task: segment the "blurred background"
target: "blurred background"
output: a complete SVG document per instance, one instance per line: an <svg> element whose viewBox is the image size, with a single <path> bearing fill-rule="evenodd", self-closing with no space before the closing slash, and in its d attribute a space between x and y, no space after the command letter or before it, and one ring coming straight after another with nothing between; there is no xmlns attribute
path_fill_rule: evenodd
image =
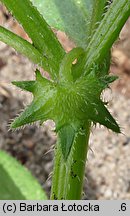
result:
<svg viewBox="0 0 130 216"><path fill-rule="evenodd" d="M109 109L118 122L122 129L122 134L118 135L103 127L97 125L97 127L92 129L89 147L88 157L86 165L86 171L84 183L83 199L130 199L130 19L129 19L122 30L120 37L113 47L112 50L112 57L110 73L118 75L119 79L115 83L111 85L111 89L109 89L103 93L102 97L109 101ZM50 121L46 123L44 127L39 127L36 125L26 127L22 130L13 131L9 131L9 123L31 100L31 95L16 88L11 84L11 81L18 80L29 80L34 79L34 69L37 67L30 62L30 61L19 54L13 49L0 41L0 148L6 151L15 158L22 164L30 170L32 174L36 177L49 196L51 184L51 176L53 165L53 148L56 141L56 137L52 130L53 125ZM11 16L0 3L0 25L6 27L27 40L30 40L22 28ZM72 49L74 45L66 36L64 33L54 30L64 48L68 51ZM48 76L47 72L41 71L43 75Z"/></svg>

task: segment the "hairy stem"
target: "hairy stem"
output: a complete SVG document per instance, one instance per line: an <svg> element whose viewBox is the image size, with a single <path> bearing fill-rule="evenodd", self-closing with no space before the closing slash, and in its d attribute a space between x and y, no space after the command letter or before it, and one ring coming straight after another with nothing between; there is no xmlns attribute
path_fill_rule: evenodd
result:
<svg viewBox="0 0 130 216"><path fill-rule="evenodd" d="M114 0L109 9L104 16L100 24L93 35L86 49L84 57L80 59L79 64L75 67L74 72L75 73L77 78L81 76L81 74L87 75L92 69L94 65L99 64L97 65L102 64L102 63L108 54L113 44L118 37L121 30L126 21L130 15L130 0Z"/></svg>
<svg viewBox="0 0 130 216"><path fill-rule="evenodd" d="M99 25L101 20L102 20L105 6L107 4L107 0L101 0L103 1L99 0L94 0L94 3L93 10L90 23L89 28L89 33L88 42L89 42L91 38L95 32L95 31Z"/></svg>
<svg viewBox="0 0 130 216"><path fill-rule="evenodd" d="M88 143L90 131L90 122L87 122L85 126L83 128L81 133L81 131L78 133L74 143L72 147L71 152L67 160L68 161L64 161L62 154L62 152L60 142L57 142L56 148L55 151L55 160L52 185L51 195L51 199L56 199L60 200L63 199L68 200L66 199L71 200L75 199L76 200L81 199L83 182L84 176L85 166L87 154L88 147Z"/></svg>
<svg viewBox="0 0 130 216"><path fill-rule="evenodd" d="M83 61L84 68L83 69L83 70L85 74L90 71L93 64L94 63L98 63L102 61L106 56L106 54L110 49L117 38L123 26L128 18L130 14L130 0L113 0L115 1L111 4L110 8L104 17L104 18L93 36L87 48L85 57Z"/></svg>

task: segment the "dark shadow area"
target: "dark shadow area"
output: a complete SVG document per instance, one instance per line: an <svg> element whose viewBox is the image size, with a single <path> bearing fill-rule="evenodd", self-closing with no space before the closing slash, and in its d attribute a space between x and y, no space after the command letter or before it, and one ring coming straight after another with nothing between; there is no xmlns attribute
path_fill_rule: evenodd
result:
<svg viewBox="0 0 130 216"><path fill-rule="evenodd" d="M21 193L20 191L14 183L11 178L1 165L0 166L0 200L25 200L25 198Z"/></svg>

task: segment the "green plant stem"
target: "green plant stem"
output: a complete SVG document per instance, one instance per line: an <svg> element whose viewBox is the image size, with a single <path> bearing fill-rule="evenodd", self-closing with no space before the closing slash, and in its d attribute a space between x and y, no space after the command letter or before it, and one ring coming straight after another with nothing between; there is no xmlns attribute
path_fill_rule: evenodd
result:
<svg viewBox="0 0 130 216"><path fill-rule="evenodd" d="M95 31L99 25L103 17L104 10L106 3L107 5L107 0L101 0L103 1L99 0L94 0L93 10L90 22L89 29L89 33L88 42L89 42L91 38L95 32Z"/></svg>
<svg viewBox="0 0 130 216"><path fill-rule="evenodd" d="M91 123L87 122L85 126L83 127L83 131L78 133L74 143L72 147L71 152L67 160L68 161L64 161L62 154L61 146L59 140L58 140L55 151L55 159L53 175L52 186L51 195L51 199L55 199L62 200L62 199L69 200L73 200L73 199L77 200L81 199L83 182L84 176L85 166L87 154L88 147L88 143Z"/></svg>
<svg viewBox="0 0 130 216"><path fill-rule="evenodd" d="M85 74L89 72L90 72L91 68L93 65L93 63L97 63L102 62L102 60L106 57L106 53L108 53L114 42L117 38L123 26L130 15L130 0L114 0L110 7L110 8L104 17L102 21L92 38L86 50L86 54L84 60L83 59L83 64L84 66L83 71L85 71Z"/></svg>
<svg viewBox="0 0 130 216"><path fill-rule="evenodd" d="M80 77L82 73L83 74L85 75L87 74L92 70L93 66L97 64L98 65L102 64L107 55L108 55L111 48L113 44L118 37L121 30L126 21L130 15L130 0L114 0L109 9L104 16L100 24L93 35L86 49L84 57L80 60L79 64L75 67L74 72L76 75L76 77Z"/></svg>

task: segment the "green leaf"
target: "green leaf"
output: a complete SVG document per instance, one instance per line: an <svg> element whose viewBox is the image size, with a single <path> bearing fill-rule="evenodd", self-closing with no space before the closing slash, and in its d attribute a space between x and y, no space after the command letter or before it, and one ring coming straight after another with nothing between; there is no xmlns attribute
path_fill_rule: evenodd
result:
<svg viewBox="0 0 130 216"><path fill-rule="evenodd" d="M66 125L64 126L60 129L58 133L60 140L61 147L63 156L66 161L67 159L69 154L75 137L75 132L74 128L70 125Z"/></svg>
<svg viewBox="0 0 130 216"><path fill-rule="evenodd" d="M41 84L43 88L41 89L40 87L40 91L43 90L44 88L48 86L48 88L50 84L51 86L51 82L42 76L39 70L37 69L35 72L36 78L36 82L35 80L27 81L12 81L12 84L20 88L20 89L28 91L34 93L34 95L38 93L38 90L39 88ZM44 92L42 91L41 95Z"/></svg>
<svg viewBox="0 0 130 216"><path fill-rule="evenodd" d="M48 114L47 116L49 110L45 109L49 106L48 103L49 103L47 98L46 100L44 97L43 97L39 97L31 103L19 116L20 117L15 118L15 120L11 123L11 127L12 129L15 128L13 129L20 127L24 125L30 124L36 121L46 121L48 118Z"/></svg>
<svg viewBox="0 0 130 216"><path fill-rule="evenodd" d="M109 76L111 75L107 75L105 76L100 78L100 81L104 83L105 85L106 83L105 87L108 87L110 83L111 83L118 79L118 76L113 76L115 75Z"/></svg>
<svg viewBox="0 0 130 216"><path fill-rule="evenodd" d="M7 8L17 20L23 27L26 32L32 40L34 47L38 49L41 54L46 58L47 58L50 66L50 73L54 79L55 77L56 79L56 75L59 71L59 65L65 53L63 48L61 46L53 32L46 22L37 10L32 4L29 0L24 0L20 1L16 0L1 0L2 4L3 2Z"/></svg>
<svg viewBox="0 0 130 216"><path fill-rule="evenodd" d="M83 65L82 71L86 74L90 72L94 65L95 64L101 64L106 56L106 54L108 54L110 49L117 38L123 26L130 15L130 0L114 0L109 9L105 15L103 19L92 38L86 50L86 54L82 62L82 67Z"/></svg>
<svg viewBox="0 0 130 216"><path fill-rule="evenodd" d="M88 115L90 119L91 120L95 123L100 123L100 124L105 126L109 129L110 129L117 133L121 133L120 127L119 126L115 120L107 109L102 101L100 100L95 99L91 104L90 102Z"/></svg>
<svg viewBox="0 0 130 216"><path fill-rule="evenodd" d="M32 123L39 120L44 121L48 119L49 118L48 113L49 112L51 112L51 105L53 104L52 99L53 101L53 96L55 92L52 87L54 85L50 81L43 77L42 76L38 70L36 70L36 80L34 81L13 81L12 83L23 90L25 90L33 93L34 99L30 105L28 107L12 122L11 127L12 128L16 129L14 128L20 127L24 125Z"/></svg>
<svg viewBox="0 0 130 216"><path fill-rule="evenodd" d="M26 168L25 168L12 157L3 151L0 151L0 200L43 200L47 199L47 198L43 190L40 185L37 181Z"/></svg>
<svg viewBox="0 0 130 216"><path fill-rule="evenodd" d="M61 30L65 32L73 39L77 46L86 47L88 40L89 36L90 38L91 27L89 27L93 25L92 29L96 28L95 27L95 21L96 23L101 20L101 17L104 9L105 3L108 1L104 0L100 1L101 0L67 0L63 1L59 0L43 0L45 1L39 0L31 0L35 6L37 6L38 9L45 19L46 19L50 26ZM93 16L93 11L95 15L92 19Z"/></svg>
<svg viewBox="0 0 130 216"><path fill-rule="evenodd" d="M25 40L20 37L12 32L0 26L0 40L5 43L14 48L14 49L30 59L33 63L37 64L42 67L49 72L50 70L49 62L47 58L40 53L32 44Z"/></svg>
<svg viewBox="0 0 130 216"><path fill-rule="evenodd" d="M22 89L23 90L30 91L28 92L33 92L34 90L34 85L37 83L34 81L13 81L12 84Z"/></svg>

